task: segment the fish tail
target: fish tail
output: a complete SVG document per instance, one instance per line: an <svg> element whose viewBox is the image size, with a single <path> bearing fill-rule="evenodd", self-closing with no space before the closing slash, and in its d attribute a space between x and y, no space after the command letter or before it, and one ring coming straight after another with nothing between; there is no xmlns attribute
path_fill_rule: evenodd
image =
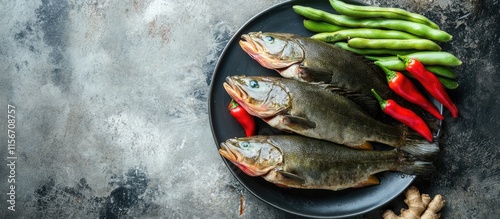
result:
<svg viewBox="0 0 500 219"><path fill-rule="evenodd" d="M432 162L439 152L440 150L437 142L429 142L425 140L413 140L411 139L407 141L407 144L397 149L400 153L399 159L397 160L396 171L398 171L410 174L423 175L433 172L435 168Z"/></svg>
<svg viewBox="0 0 500 219"><path fill-rule="evenodd" d="M403 161L397 166L396 171L397 171L409 174L420 175L426 175L431 173L435 171L435 167L432 163L432 162L413 160L414 161L408 160L404 160L406 161Z"/></svg>
<svg viewBox="0 0 500 219"><path fill-rule="evenodd" d="M428 142L427 140L419 139L420 140L414 139L407 139L406 144L398 148L398 150L407 153L407 156L410 156L420 160L428 161L432 160L437 156L440 151L440 150L439 146L437 142Z"/></svg>

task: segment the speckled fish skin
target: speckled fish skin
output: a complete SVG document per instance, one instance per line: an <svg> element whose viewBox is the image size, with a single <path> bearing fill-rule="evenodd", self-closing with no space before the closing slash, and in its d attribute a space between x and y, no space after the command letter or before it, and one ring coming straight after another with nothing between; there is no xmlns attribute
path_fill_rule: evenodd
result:
<svg viewBox="0 0 500 219"><path fill-rule="evenodd" d="M220 154L244 170L251 169L255 173L250 176L261 176L268 181L282 187L287 187L305 189L315 189L338 190L355 187L360 187L378 184L378 179L372 175L385 171L397 171L412 174L423 174L432 171L433 167L431 162L419 161L404 153L397 150L377 151L357 150L348 148L337 144L296 135L275 135L271 136L256 136L230 139L221 144Z"/></svg>
<svg viewBox="0 0 500 219"><path fill-rule="evenodd" d="M409 143L407 137L407 129L403 126L394 126L383 123L374 119L363 110L359 106L342 95L331 92L326 84L315 84L279 77L241 76L228 76L223 86L230 96L251 114L262 119L271 126L284 131L296 133L313 138L326 140L356 148L370 149L371 145L369 142L378 142L395 147L399 147Z"/></svg>
<svg viewBox="0 0 500 219"><path fill-rule="evenodd" d="M239 43L242 49L249 55L264 67L275 70L280 73L283 77L296 79L302 81L331 83L333 85L351 92L360 93L372 97L371 89L374 88L382 97L386 98L394 96L394 94L387 85L385 74L376 66L361 56L334 46L324 42L307 37L286 33L274 33L252 32L247 34L243 34Z"/></svg>

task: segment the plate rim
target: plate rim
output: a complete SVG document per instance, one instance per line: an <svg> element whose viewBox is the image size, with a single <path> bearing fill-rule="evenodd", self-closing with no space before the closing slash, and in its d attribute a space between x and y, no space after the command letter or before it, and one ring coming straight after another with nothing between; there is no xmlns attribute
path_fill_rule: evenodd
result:
<svg viewBox="0 0 500 219"><path fill-rule="evenodd" d="M402 184L402 191L396 194L392 195L387 199L370 207L354 213L339 215L326 216L305 214L297 211L293 211L282 207L265 199L247 186L247 185L231 168L232 163L219 154L226 167L236 180L251 194L263 202L271 206L284 212L303 217L318 218L345 218L359 216L380 208L396 198L404 192L415 180L419 176L411 175L407 175L411 180L406 183ZM271 6L259 12L243 23L235 32L227 42L217 59L212 75L209 88L209 96L208 101L209 119L212 135L217 149L219 147L219 143L215 131L213 119L213 101L214 97L212 94L213 89L215 89L214 81L216 78L218 70L222 64L221 60L226 54L230 48L231 44L239 38L239 34L253 22L263 15L269 12L285 5L292 4L295 2L302 2L299 0L288 0ZM369 5L358 0L348 0L349 2L353 2L362 5ZM313 1L306 1L309 2L318 2L321 0L315 0ZM439 109L442 113L442 104ZM441 130L440 128L438 131L438 137Z"/></svg>

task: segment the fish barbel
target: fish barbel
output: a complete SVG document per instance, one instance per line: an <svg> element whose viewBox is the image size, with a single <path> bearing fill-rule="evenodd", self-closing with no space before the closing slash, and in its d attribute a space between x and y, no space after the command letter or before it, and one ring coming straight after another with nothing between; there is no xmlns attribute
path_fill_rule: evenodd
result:
<svg viewBox="0 0 500 219"><path fill-rule="evenodd" d="M281 187L285 187L305 189L315 189L338 190L356 187L356 188L379 184L379 180L374 174L386 171L396 171L411 174L426 174L434 168L431 162L419 160L411 155L397 149L381 151L355 150L331 142L309 138L297 135L274 135L270 136L257 136L229 139L220 145L219 153L238 167L249 176L261 176L266 180ZM415 150L424 150L428 157L433 157L438 151L430 150L424 146Z"/></svg>
<svg viewBox="0 0 500 219"><path fill-rule="evenodd" d="M295 133L309 137L326 140L351 147L362 149L372 149L371 142L377 142L394 147L399 147L409 144L419 144L430 143L416 135L415 140L406 127L401 125L389 125L374 119L356 104L344 96L329 90L330 85L324 84L316 84L279 77L251 76L228 76L223 85L228 94L252 115L262 119L271 126L280 130Z"/></svg>

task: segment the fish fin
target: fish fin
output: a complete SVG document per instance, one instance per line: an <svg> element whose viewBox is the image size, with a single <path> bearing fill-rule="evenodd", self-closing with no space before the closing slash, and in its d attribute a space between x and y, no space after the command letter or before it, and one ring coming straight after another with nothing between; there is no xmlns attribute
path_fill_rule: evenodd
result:
<svg viewBox="0 0 500 219"><path fill-rule="evenodd" d="M363 150L372 150L374 149L372 144L368 142L365 142L365 143L355 146L350 146L351 148Z"/></svg>
<svg viewBox="0 0 500 219"><path fill-rule="evenodd" d="M361 182L352 188L360 188L373 185L377 185L380 184L380 179L374 175L370 175L366 181Z"/></svg>
<svg viewBox="0 0 500 219"><path fill-rule="evenodd" d="M311 83L316 84L324 89L331 91L333 93L339 94L340 95L347 96L350 94L356 94L356 92L350 90L345 88L334 85L329 83L319 82L313 82Z"/></svg>
<svg viewBox="0 0 500 219"><path fill-rule="evenodd" d="M435 166L431 163L433 162L419 161L403 161L396 169L396 171L403 172L403 173L419 175L423 175L431 173L435 171Z"/></svg>
<svg viewBox="0 0 500 219"><path fill-rule="evenodd" d="M305 181L305 179L293 173L288 172L282 170L278 171L278 172L288 180L294 182L298 184L303 184Z"/></svg>
<svg viewBox="0 0 500 219"><path fill-rule="evenodd" d="M404 145L397 149L406 153L411 157L423 160L433 160L437 155L440 151L440 150L439 146L437 142L428 142L427 140L421 139L407 139Z"/></svg>
<svg viewBox="0 0 500 219"><path fill-rule="evenodd" d="M311 82L324 82L329 83L332 79L332 74L331 70L322 68L312 67L302 65L301 64L299 73L299 77L306 81Z"/></svg>
<svg viewBox="0 0 500 219"><path fill-rule="evenodd" d="M378 116L381 112L381 110L378 101L372 97L372 96L356 92L340 87L330 84L320 83L316 83L323 88L332 92L343 96L347 98L355 103L363 110L373 116Z"/></svg>
<svg viewBox="0 0 500 219"><path fill-rule="evenodd" d="M379 104L375 99L370 96L364 94L354 93L344 95L351 100L357 104L363 109L370 114L375 116L379 114L381 111Z"/></svg>
<svg viewBox="0 0 500 219"><path fill-rule="evenodd" d="M286 115L285 117L284 115L284 121L283 121L286 126L290 127L294 130L302 130L314 128L316 127L316 123L305 118L297 116Z"/></svg>

